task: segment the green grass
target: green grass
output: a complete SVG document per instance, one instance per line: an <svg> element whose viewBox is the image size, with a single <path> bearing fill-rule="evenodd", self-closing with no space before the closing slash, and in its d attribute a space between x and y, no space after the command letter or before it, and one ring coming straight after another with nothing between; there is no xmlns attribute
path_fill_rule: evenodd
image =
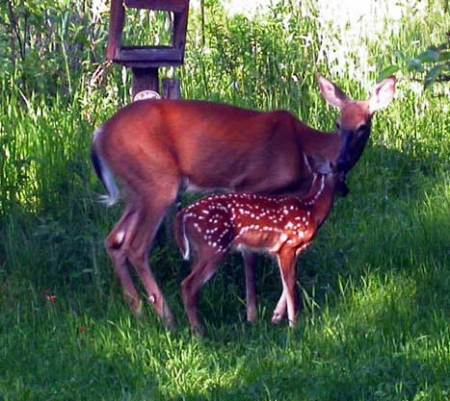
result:
<svg viewBox="0 0 450 401"><path fill-rule="evenodd" d="M50 88L40 73L36 77L7 65L0 75L0 400L305 400L442 401L450 399L450 125L448 84L438 84L426 93L416 93L408 74L399 73L398 97L389 108L375 117L370 144L349 179L350 196L339 200L312 248L300 259L298 278L304 305L299 325L294 329L270 326L270 315L281 290L276 267L268 260L261 261L258 278L261 321L252 327L245 322L243 274L240 258L233 255L204 291L201 308L209 336L200 340L191 336L181 303L179 285L189 268L172 245L157 246L152 256L153 269L179 322L176 332L166 332L148 304L141 320L135 320L126 306L102 242L120 214L120 207L105 210L96 200L103 191L90 166L89 153L92 132L128 99L129 76L116 69L109 74L103 87L94 90L86 85L95 66L95 54L85 49L83 70L71 70L61 57L62 78ZM287 6L261 19L227 18L213 0L207 4L206 49L201 47L199 15L191 12L186 65L181 75L185 97L217 100L267 110L279 107L291 110L314 127L332 130L335 116L318 93L315 73L327 74L328 65L315 63L322 44L315 19ZM373 85L383 67L397 61L398 51L410 56L443 39L450 28L450 18L434 3L425 19L407 15L398 35L386 30L375 43L369 43L369 60L377 70L365 72ZM346 70L332 77L353 98L368 96ZM74 39L60 25L63 17L51 14L70 55ZM105 25L94 28L97 46L104 46ZM58 63L57 54L47 54L42 63ZM310 34L313 41L308 47L303 38ZM68 91L67 76L71 77L71 95Z"/></svg>

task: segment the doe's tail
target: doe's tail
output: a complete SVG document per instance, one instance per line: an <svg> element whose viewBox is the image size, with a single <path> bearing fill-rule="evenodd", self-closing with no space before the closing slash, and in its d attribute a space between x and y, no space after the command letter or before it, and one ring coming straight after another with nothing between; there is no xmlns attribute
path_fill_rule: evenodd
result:
<svg viewBox="0 0 450 401"><path fill-rule="evenodd" d="M94 134L94 140L91 149L91 160L95 171L98 177L102 183L107 192L107 195L102 195L100 198L101 202L108 206L108 207L114 205L118 200L120 196L120 193L115 181L113 174L107 163L101 155L98 149L97 139L99 134L103 131L97 130Z"/></svg>

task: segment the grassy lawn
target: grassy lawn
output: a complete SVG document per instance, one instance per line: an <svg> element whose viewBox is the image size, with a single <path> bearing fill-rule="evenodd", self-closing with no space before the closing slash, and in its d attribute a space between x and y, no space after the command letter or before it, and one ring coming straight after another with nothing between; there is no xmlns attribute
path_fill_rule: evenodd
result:
<svg viewBox="0 0 450 401"><path fill-rule="evenodd" d="M201 17L193 10L190 21L186 65L180 73L185 98L210 99L263 110L282 108L290 110L311 126L332 131L336 115L320 96L315 76L318 71L338 83L351 97L364 99L386 65L399 64L398 94L392 105L375 117L368 147L349 178L350 196L339 200L313 246L300 260L298 280L304 305L298 328L272 327L269 319L281 290L277 269L271 261L261 258L258 279L260 322L252 326L245 322L243 271L240 259L233 255L206 288L200 305L208 333L205 339L192 338L181 303L179 285L190 269L170 241L158 245L152 257L154 271L177 318L178 329L167 333L148 304L141 320L134 319L125 304L102 242L120 214L123 204L107 210L96 201L102 189L91 168L89 154L92 132L128 100L129 76L115 67L101 87L94 90L87 83L97 65L87 50L82 72L61 61L61 72L53 85L35 62L36 75L8 64L0 77L0 401L21 400L293 400L391 400L450 400L450 92L448 82L438 83L424 92L421 83L410 78L405 59L445 39L450 29L450 17L439 3L431 3L425 15L406 10L399 31L386 27L377 37L360 39L368 54L364 64L372 67L359 72L367 80L359 83L352 71L360 63L358 48L347 47L348 62L340 73L322 57L335 42L326 43L315 16L286 6L253 20L225 15L214 0L207 6L206 45L201 47ZM55 19L56 40L66 40L69 56L74 33L64 31L64 16ZM105 48L105 21L98 31L98 48ZM71 19L77 11L65 10Z"/></svg>

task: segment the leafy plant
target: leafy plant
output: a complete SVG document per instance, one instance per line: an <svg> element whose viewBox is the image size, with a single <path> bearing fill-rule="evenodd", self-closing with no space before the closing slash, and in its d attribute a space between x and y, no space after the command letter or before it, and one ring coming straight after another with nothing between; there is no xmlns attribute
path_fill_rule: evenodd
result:
<svg viewBox="0 0 450 401"><path fill-rule="evenodd" d="M407 58L404 53L397 51L395 53L400 62L390 65L382 70L379 77L382 79L394 74L400 70L406 70L407 73L412 74L414 78L420 81L423 81L424 89L430 88L434 84L440 82L445 82L450 81L450 31L447 35L447 41L439 45L435 45L429 46L426 50L411 58ZM401 68L402 64L406 68Z"/></svg>
<svg viewBox="0 0 450 401"><path fill-rule="evenodd" d="M450 31L448 34L448 41L437 46L431 46L425 51L421 53L416 57L410 60L408 67L410 71L419 73L420 74L424 74L424 87L427 88L437 82L450 81Z"/></svg>

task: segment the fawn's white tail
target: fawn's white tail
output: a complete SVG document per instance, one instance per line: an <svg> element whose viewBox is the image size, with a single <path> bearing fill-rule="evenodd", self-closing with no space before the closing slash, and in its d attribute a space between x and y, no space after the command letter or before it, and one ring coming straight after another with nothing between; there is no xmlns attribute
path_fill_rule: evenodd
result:
<svg viewBox="0 0 450 401"><path fill-rule="evenodd" d="M184 260L190 260L190 244L188 238L186 234L186 223L185 225L186 215L183 213L177 213L176 219L175 238L181 253Z"/></svg>

